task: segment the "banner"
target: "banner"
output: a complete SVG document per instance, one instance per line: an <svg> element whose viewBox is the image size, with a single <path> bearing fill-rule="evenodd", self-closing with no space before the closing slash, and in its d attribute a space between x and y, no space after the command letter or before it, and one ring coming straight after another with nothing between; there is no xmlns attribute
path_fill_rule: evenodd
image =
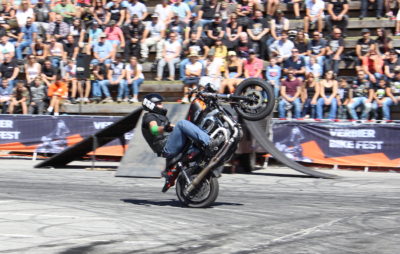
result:
<svg viewBox="0 0 400 254"><path fill-rule="evenodd" d="M46 153L58 153L64 150L65 148L73 145L122 118L120 117L112 117L104 116L100 117L94 116L59 116L55 117L51 116L39 115L34 116L30 115L0 115L0 150ZM123 149L120 141L115 140L104 146L96 150L96 155L102 155L123 156ZM133 134L133 132L125 134L125 140L130 140Z"/></svg>
<svg viewBox="0 0 400 254"><path fill-rule="evenodd" d="M273 141L278 149L284 153L290 158L297 161L315 163L336 165L359 166L384 167L400 167L400 124L366 124L347 122L343 123L333 122L309 122L287 121L275 121L273 125Z"/></svg>

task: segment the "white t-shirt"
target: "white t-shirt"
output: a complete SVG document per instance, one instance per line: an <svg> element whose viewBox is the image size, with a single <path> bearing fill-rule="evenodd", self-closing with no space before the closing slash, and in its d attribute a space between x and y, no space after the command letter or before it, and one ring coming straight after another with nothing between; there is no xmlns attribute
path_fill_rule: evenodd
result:
<svg viewBox="0 0 400 254"><path fill-rule="evenodd" d="M149 37L153 38L157 38L161 36L161 31L165 30L165 26L160 22L156 23L158 24L153 24L150 20L148 23L147 21L146 28L144 28L150 32L150 36Z"/></svg>
<svg viewBox="0 0 400 254"><path fill-rule="evenodd" d="M164 45L167 58L175 55L179 53L180 53L180 46L181 44L177 41L172 42L169 40L167 40Z"/></svg>
<svg viewBox="0 0 400 254"><path fill-rule="evenodd" d="M315 4L314 2L313 4L312 0L308 0L307 2L306 0L306 8L309 9L310 9L310 15L313 16L317 15L321 10L324 10L325 6L325 4L323 0L316 0ZM322 17L324 16L324 12L323 11L321 15Z"/></svg>
<svg viewBox="0 0 400 254"><path fill-rule="evenodd" d="M29 8L25 11L21 11L23 10L18 9L16 13L16 17L18 25L21 27L26 25L27 19L28 17L33 18L34 18L34 13L32 8Z"/></svg>
<svg viewBox="0 0 400 254"><path fill-rule="evenodd" d="M127 8L131 16L133 16L135 14L141 19L144 13L147 12L147 8L143 3L139 2L137 2L134 6L131 2L131 4L129 4Z"/></svg>
<svg viewBox="0 0 400 254"><path fill-rule="evenodd" d="M167 5L166 7L163 7L162 4L157 4L155 8L154 13L158 14L159 16L159 18L158 18L160 22L165 22L169 15L171 14L172 10L171 6Z"/></svg>
<svg viewBox="0 0 400 254"><path fill-rule="evenodd" d="M202 64L198 61L197 61L194 63L188 62L190 63L186 64L186 70L190 71L191 73L195 73L202 70Z"/></svg>
<svg viewBox="0 0 400 254"><path fill-rule="evenodd" d="M132 69L132 68L131 64L127 64L125 70L130 74L131 78L134 78L136 74ZM136 66L136 70L141 72L139 76L139 78L144 79L144 76L142 71L143 69L141 64L137 64Z"/></svg>
<svg viewBox="0 0 400 254"><path fill-rule="evenodd" d="M3 54L15 52L15 46L10 42L8 42L4 45L0 43L0 53Z"/></svg>

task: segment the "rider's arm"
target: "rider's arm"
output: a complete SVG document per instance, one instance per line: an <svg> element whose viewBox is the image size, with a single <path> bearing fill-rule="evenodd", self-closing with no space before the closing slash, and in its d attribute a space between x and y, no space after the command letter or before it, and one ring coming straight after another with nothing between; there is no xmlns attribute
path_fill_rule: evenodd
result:
<svg viewBox="0 0 400 254"><path fill-rule="evenodd" d="M149 124L150 129L151 133L155 136L158 136L159 134L163 134L164 130L164 127L162 126L158 126L156 121L151 121Z"/></svg>

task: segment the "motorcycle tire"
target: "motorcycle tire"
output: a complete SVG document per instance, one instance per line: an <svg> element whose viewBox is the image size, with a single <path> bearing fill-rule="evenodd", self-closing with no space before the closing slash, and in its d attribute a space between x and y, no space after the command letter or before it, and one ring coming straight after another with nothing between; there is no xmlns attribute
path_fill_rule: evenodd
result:
<svg viewBox="0 0 400 254"><path fill-rule="evenodd" d="M214 203L218 196L219 190L219 184L217 178L213 176L204 179L201 183L199 187L198 187L188 196L184 194L184 191L187 186L187 183L185 177L179 174L176 184L176 193L178 198L183 205L188 207L195 208L205 208L210 206ZM193 175L192 178L194 179L197 175ZM206 191L206 193L201 193L202 191ZM199 191L201 195L199 198Z"/></svg>
<svg viewBox="0 0 400 254"><path fill-rule="evenodd" d="M235 105L234 106L235 111L242 117L247 120L252 121L257 121L265 118L272 113L274 108L275 100L274 92L272 86L265 81L261 79L257 78L249 78L241 82L236 89L234 95L243 96L252 96L257 98L257 103L251 102L242 101Z"/></svg>

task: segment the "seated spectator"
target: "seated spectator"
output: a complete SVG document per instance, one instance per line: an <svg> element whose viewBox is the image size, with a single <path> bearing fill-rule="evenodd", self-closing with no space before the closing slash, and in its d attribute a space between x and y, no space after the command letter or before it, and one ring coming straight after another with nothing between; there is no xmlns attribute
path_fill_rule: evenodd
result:
<svg viewBox="0 0 400 254"><path fill-rule="evenodd" d="M99 23L97 21L93 21L91 26L88 31L88 37L89 35L88 41L88 45L90 48L97 44L99 42L100 38L100 37L103 33L103 30L99 27Z"/></svg>
<svg viewBox="0 0 400 254"><path fill-rule="evenodd" d="M214 49L215 53L215 57L218 58L225 59L227 56L228 50L227 48L223 43L221 38L219 38L215 41L215 45L212 46L211 49Z"/></svg>
<svg viewBox="0 0 400 254"><path fill-rule="evenodd" d="M303 30L299 30L296 35L294 42L294 46L297 50L298 48L298 55L302 58L304 58L308 53L308 48L309 42L308 35L307 37Z"/></svg>
<svg viewBox="0 0 400 254"><path fill-rule="evenodd" d="M7 79L3 79L1 82L0 91L0 113L2 114L6 114L8 110L9 104L10 103L13 90L12 86L9 85Z"/></svg>
<svg viewBox="0 0 400 254"><path fill-rule="evenodd" d="M92 95L94 99L94 101L99 102L106 103L113 102L112 98L106 85L103 85L103 81L107 79L107 71L105 66L103 65L94 65L93 68L92 72L93 76L91 77ZM101 100L102 96L103 95L105 96L104 100Z"/></svg>
<svg viewBox="0 0 400 254"><path fill-rule="evenodd" d="M248 59L244 60L244 77L247 78L262 78L262 71L264 66L263 60L257 58L256 54L254 50L250 50Z"/></svg>
<svg viewBox="0 0 400 254"><path fill-rule="evenodd" d="M191 17L190 22L188 24L188 28L186 28L190 30L190 33L196 33L196 36L197 40L200 40L203 32L203 27L200 22L198 18L194 12Z"/></svg>
<svg viewBox="0 0 400 254"><path fill-rule="evenodd" d="M381 56L377 54L376 50L374 49L375 50L370 50L363 58L362 63L362 67L364 71L368 76L370 81L373 83L377 83L377 79L379 79L383 77L383 72L384 62Z"/></svg>
<svg viewBox="0 0 400 254"><path fill-rule="evenodd" d="M281 69L281 67L277 65L277 60L274 58L273 57L270 61L269 65L267 66L266 73L266 79L267 79L269 84L271 84L274 88L275 99L276 98L278 98L280 90Z"/></svg>
<svg viewBox="0 0 400 254"><path fill-rule="evenodd" d="M226 35L224 43L227 46L228 50L231 50L236 48L238 44L239 39L239 35L240 35L243 29L241 25L240 26L237 20L237 14L233 13L230 16L230 18L226 26Z"/></svg>
<svg viewBox="0 0 400 254"><path fill-rule="evenodd" d="M3 19L4 24L8 30L10 22L14 21L16 12L15 9L10 1L4 0L2 0L1 3L1 15L0 15ZM17 7L18 9L18 6Z"/></svg>
<svg viewBox="0 0 400 254"><path fill-rule="evenodd" d="M139 18L140 20L144 21L148 15L148 11L146 5L141 2L137 0L130 0L126 5L127 11L127 15L126 20L130 20L132 16L136 14Z"/></svg>
<svg viewBox="0 0 400 254"><path fill-rule="evenodd" d="M383 120L388 120L387 118L391 119L390 118L390 107L382 107L385 103L385 101L391 99L392 96L390 86L383 78L378 80L377 85L374 86L373 91L373 98L372 109L373 115L372 119L374 119L374 120L378 119L378 115L379 111L382 112L383 116ZM386 111L389 109L389 112Z"/></svg>
<svg viewBox="0 0 400 254"><path fill-rule="evenodd" d="M124 23L125 19L127 21L126 24L130 19L131 21L130 14L129 16L126 12L126 8L121 5L121 3L122 1L113 0L111 3L113 4L108 8L108 12L106 16L106 21L105 19L106 24L110 23L110 21L115 21L117 27L122 27Z"/></svg>
<svg viewBox="0 0 400 254"><path fill-rule="evenodd" d="M387 31L383 28L377 28L376 30L377 34L376 43L376 49L377 49L379 54L383 56L384 59L386 59L390 51L394 48L393 45L393 40L387 35Z"/></svg>
<svg viewBox="0 0 400 254"><path fill-rule="evenodd" d="M300 118L301 114L301 103L300 99L302 83L300 80L295 77L293 70L289 69L286 79L282 81L280 94L281 96L278 106L279 118L286 118L286 112L294 107L294 118Z"/></svg>
<svg viewBox="0 0 400 254"><path fill-rule="evenodd" d="M94 5L93 14L94 22L97 22L102 29L106 24L108 24L106 19L108 12L105 10L103 1L101 0L95 0Z"/></svg>
<svg viewBox="0 0 400 254"><path fill-rule="evenodd" d="M16 81L16 79L19 73L20 68L18 66L16 60L12 58L11 54L7 53L5 54L4 55L4 61L0 66L0 76L2 80L6 79L8 82L10 86L14 88Z"/></svg>
<svg viewBox="0 0 400 254"><path fill-rule="evenodd" d="M221 3L220 3L216 0L206 0L199 11L198 12L198 16L202 26L205 26L213 22L215 14L221 9Z"/></svg>
<svg viewBox="0 0 400 254"><path fill-rule="evenodd" d="M158 15L159 17L159 21L164 24L168 24L170 21L173 15L172 8L169 4L169 1L167 0L161 0L161 3L157 4L155 7L154 13Z"/></svg>
<svg viewBox="0 0 400 254"><path fill-rule="evenodd" d="M77 18L76 17L73 21L71 26L70 27L70 31L69 35L73 36L73 40L79 47L83 47L83 42L84 44L86 34L86 30L84 24L82 24L81 20ZM68 41L68 36L67 39Z"/></svg>
<svg viewBox="0 0 400 254"><path fill-rule="evenodd" d="M14 111L15 107L20 107L22 111L22 114L26 114L28 113L28 109L27 105L29 105L29 91L22 82L18 82L13 90L10 103L9 106L9 114L14 114Z"/></svg>
<svg viewBox="0 0 400 254"><path fill-rule="evenodd" d="M376 18L380 19L381 17L382 19L383 1L384 0L361 0L361 14L358 19L362 19L367 16L368 8L370 5L374 5L374 9L376 10Z"/></svg>
<svg viewBox="0 0 400 254"><path fill-rule="evenodd" d="M218 12L214 17L214 21L210 23L204 28L206 36L204 39L205 44L209 47L211 47L215 45L215 41L219 38L223 38L225 35L225 26L222 22L221 16Z"/></svg>
<svg viewBox="0 0 400 254"><path fill-rule="evenodd" d="M274 41L279 40L280 40L282 32L284 31L288 31L289 29L289 21L286 17L285 19L284 13L281 10L277 10L274 17L271 21L270 24L271 38L268 40L267 45L269 45L273 43Z"/></svg>
<svg viewBox="0 0 400 254"><path fill-rule="evenodd" d="M72 35L68 35L67 38L66 42L63 43L63 49L64 53L62 58L64 63L66 63L68 59L75 60L76 60L79 52L79 47L77 42L75 42L74 38Z"/></svg>
<svg viewBox="0 0 400 254"><path fill-rule="evenodd" d="M24 66L26 81L28 86L33 85L33 82L36 78L41 76L41 70L42 68L40 64L39 63L38 64L34 55L30 55L27 57L27 61L25 65Z"/></svg>
<svg viewBox="0 0 400 254"><path fill-rule="evenodd" d="M305 80L306 68L304 59L300 56L299 51L296 47L291 50L292 56L285 60L283 64L283 74L286 76L290 68L293 71L295 76L301 80Z"/></svg>
<svg viewBox="0 0 400 254"><path fill-rule="evenodd" d="M239 40L237 48L237 52L239 52L239 57L243 58L247 58L249 55L250 50L253 50L253 44L248 38L248 36L246 32L242 32L239 36Z"/></svg>
<svg viewBox="0 0 400 254"><path fill-rule="evenodd" d="M347 16L349 9L349 4L348 0L329 0L327 6L327 10L328 14L325 19L326 25L326 27L328 31L328 33L332 33L332 28L336 27L341 29L344 33L344 37L346 37L348 22L349 17Z"/></svg>
<svg viewBox="0 0 400 254"><path fill-rule="evenodd" d="M267 57L267 35L269 32L269 24L267 20L263 18L263 14L260 10L256 10L254 14L254 19L251 20L247 28L247 32L254 45L257 45L257 51L261 59L266 59Z"/></svg>
<svg viewBox="0 0 400 254"><path fill-rule="evenodd" d="M277 10L278 10L280 1L278 0L270 0L266 2L265 9L267 10L266 15L266 16L269 22L270 21L272 17L273 17Z"/></svg>
<svg viewBox="0 0 400 254"><path fill-rule="evenodd" d="M334 28L332 34L331 38L328 41L326 49L326 55L325 68L328 72L328 70L333 70L335 74L336 73L339 73L339 64L342 57L342 55L344 51L344 41L342 37L341 36L341 30L338 28Z"/></svg>
<svg viewBox="0 0 400 254"><path fill-rule="evenodd" d="M54 68L53 67L50 60L45 60L42 66L42 72L41 76L43 81L50 84L56 81L57 70Z"/></svg>
<svg viewBox="0 0 400 254"><path fill-rule="evenodd" d="M27 47L28 49L27 55L28 53L28 55L32 54L32 50L31 46L35 40L38 32L37 26L32 21L32 19L28 18L25 26L21 27L21 31L18 36L18 39L16 45L16 56L18 60L22 60L23 58L23 52Z"/></svg>
<svg viewBox="0 0 400 254"><path fill-rule="evenodd" d="M317 118L319 119L323 119L325 118L324 113L324 107L329 107L329 112L328 119L334 119L336 118L337 108L337 99L336 101L338 87L338 83L335 79L335 77L333 71L329 71L325 73L325 79L322 79L319 83L319 94L320 98L318 99L316 108Z"/></svg>
<svg viewBox="0 0 400 254"><path fill-rule="evenodd" d="M361 67L362 63L363 57L371 50L375 49L376 43L373 39L370 38L370 30L365 28L361 30L362 38L358 39L356 46L356 50L355 48L357 59L355 66L356 64L356 70L360 70L363 68Z"/></svg>
<svg viewBox="0 0 400 254"><path fill-rule="evenodd" d="M38 0L36 5L33 8L35 24L37 25L38 31L38 35L39 33L42 37L45 34L49 26L49 22L48 24L50 9L48 5L49 4L43 3L46 1L44 0Z"/></svg>
<svg viewBox="0 0 400 254"><path fill-rule="evenodd" d="M5 54L9 54L13 59L15 55L15 47L13 43L9 42L9 37L6 35L2 35L0 39L0 48L1 60L4 60L4 56Z"/></svg>
<svg viewBox="0 0 400 254"><path fill-rule="evenodd" d="M350 100L350 89L347 81L343 78L342 77L339 81L339 86L337 95L338 113L337 118L340 119L347 119L347 105L349 104Z"/></svg>
<svg viewBox="0 0 400 254"><path fill-rule="evenodd" d="M393 35L398 36L400 36L400 7L397 12L397 14L395 20L396 20L395 27L395 34Z"/></svg>
<svg viewBox="0 0 400 254"><path fill-rule="evenodd" d="M238 16L238 24L242 26L244 30L248 27L250 20L252 16L253 7L249 0L243 0L240 2L241 3L236 5L236 12L235 12Z"/></svg>
<svg viewBox="0 0 400 254"><path fill-rule="evenodd" d="M188 56L190 60L188 64L186 64L185 69L185 77L183 81L184 87L183 91L184 95L182 99L182 103L188 103L189 101L188 95L187 95L189 91L189 88L195 88L198 86L202 72L203 65L198 61L198 57L199 57L197 53L193 53Z"/></svg>
<svg viewBox="0 0 400 254"><path fill-rule="evenodd" d="M112 61L112 57L114 56L114 51L115 49L110 41L106 40L107 35L103 32L100 36L100 38L99 42L94 45L93 50L93 58L91 62L92 66L93 65L103 64L109 67Z"/></svg>
<svg viewBox="0 0 400 254"><path fill-rule="evenodd" d="M238 59L237 55L235 51L229 51L228 54L228 58L225 64L224 80L222 81L221 86L219 92L221 93L225 93L225 90L228 89L229 93L233 93L235 89L236 86L243 80L242 75L243 77L243 62L239 57Z"/></svg>
<svg viewBox="0 0 400 254"><path fill-rule="evenodd" d="M126 72L124 64L122 61L122 57L121 55L117 55L115 62L113 62L107 72L107 80L104 80L101 84L103 91L107 89L107 92L105 92L107 98L111 96L108 95L110 95L108 87L114 86L118 86L117 102L119 103L123 101L128 103L128 91L126 82L125 78L126 76Z"/></svg>
<svg viewBox="0 0 400 254"><path fill-rule="evenodd" d="M348 111L350 115L352 120L358 120L359 118L356 112L356 108L362 105L363 109L361 119L363 120L367 120L370 112L372 108L373 92L373 84L366 78L366 74L362 71L357 71L357 78L352 84L350 92L352 93L352 97L348 105L347 104Z"/></svg>
<svg viewBox="0 0 400 254"><path fill-rule="evenodd" d="M198 41L196 32L192 32L191 34L190 32L190 37L189 41L184 43L183 46L184 54L185 56L194 53L198 55L198 59L203 65L207 56L209 49L204 43L203 40L199 40ZM187 57L181 61L179 65L180 71L180 79L183 81L185 77L185 67L188 62L189 64L189 58Z"/></svg>
<svg viewBox="0 0 400 254"><path fill-rule="evenodd" d="M214 50L209 50L207 58L205 64L205 75L200 78L199 85L204 87L205 86L209 84L210 84L212 88L216 91L219 91L220 89L222 78L221 71L224 65L224 63L223 59L214 57L215 53ZM186 100L181 102L186 103Z"/></svg>
<svg viewBox="0 0 400 254"><path fill-rule="evenodd" d="M156 46L156 61L160 60L161 58L162 51L163 47L163 39L165 36L165 25L162 23L158 21L158 15L153 13L151 22L148 22L146 25L141 42L141 50L142 62L146 62L149 54L149 47L154 46Z"/></svg>
<svg viewBox="0 0 400 254"><path fill-rule="evenodd" d="M32 45L32 55L35 56L37 61L42 64L47 59L48 55L48 45L44 43L42 38L38 37L37 37Z"/></svg>
<svg viewBox="0 0 400 254"><path fill-rule="evenodd" d="M104 31L104 32L107 36L107 41L111 42L111 43L113 46L113 54L111 58L114 59L116 53L118 49L118 47L124 48L125 46L125 38L124 38L122 30L117 26L116 27L116 22L113 20L111 20L109 24L105 30Z"/></svg>
<svg viewBox="0 0 400 254"><path fill-rule="evenodd" d="M82 93L83 95L82 88L81 86L79 90L78 87L78 83L76 75L76 65L74 60L69 59L66 63L65 70L64 81L67 85L67 86L70 93L69 95L70 101L73 105L74 104L79 101L86 102L88 102L81 99L83 99ZM81 97L77 98L77 96L77 91Z"/></svg>
<svg viewBox="0 0 400 254"><path fill-rule="evenodd" d="M390 52L387 60L385 60L384 65L384 75L389 79L393 79L395 75L395 70L399 68L400 66L400 59L397 54L396 51L392 50Z"/></svg>
<svg viewBox="0 0 400 254"><path fill-rule="evenodd" d="M387 97L383 103L382 107L383 115L383 120L391 120L390 106L397 105L400 100L400 71L398 68L396 71L395 69L395 74L391 81L390 81L387 89L386 90Z"/></svg>
<svg viewBox="0 0 400 254"><path fill-rule="evenodd" d="M125 41L124 57L127 62L130 58L130 56L134 56L137 58L141 57L140 56L140 42L142 39L143 34L145 29L145 25L140 20L137 15L133 15L130 23L126 24L123 28L124 35Z"/></svg>
<svg viewBox="0 0 400 254"><path fill-rule="evenodd" d="M171 4L172 12L175 14L173 15L178 15L180 19L181 20L186 23L189 23L191 15L191 11L188 5L180 0L175 0L174 3Z"/></svg>
<svg viewBox="0 0 400 254"><path fill-rule="evenodd" d="M314 78L317 80L318 80L322 77L323 73L323 69L321 65L318 64L316 56L311 56L311 57L308 63L306 63L305 69L306 77L309 73L313 73Z"/></svg>
<svg viewBox="0 0 400 254"><path fill-rule="evenodd" d="M54 6L51 13L50 14L50 20L52 21L56 19L55 15L61 15L66 23L71 24L74 18L77 17L78 12L73 4L71 4L70 0L60 0L60 2Z"/></svg>
<svg viewBox="0 0 400 254"><path fill-rule="evenodd" d="M133 56L133 57L130 58L130 62L126 66L125 71L126 69L126 78L128 86L131 85L133 97L129 100L129 102L134 103L139 102L138 97L140 85L144 82L144 76L142 70L143 70L142 65L138 63L137 58Z"/></svg>
<svg viewBox="0 0 400 254"><path fill-rule="evenodd" d="M188 29L187 28L187 23L184 22L179 20L179 16L178 15L174 15L172 18L170 23L168 24L167 29L168 33L175 32L177 35L177 40L183 42L183 41L187 41L189 38L189 34L190 30Z"/></svg>
<svg viewBox="0 0 400 254"><path fill-rule="evenodd" d="M159 62L157 68L157 75L156 80L160 81L162 78L165 65L168 65L169 75L167 79L171 81L176 79L175 78L175 66L180 60L181 48L181 44L178 42L176 33L172 32L169 36L169 40L167 40L164 44L162 54L162 58Z"/></svg>
<svg viewBox="0 0 400 254"><path fill-rule="evenodd" d="M282 63L283 62L291 56L291 51L294 47L294 46L293 42L288 39L288 36L287 31L282 31L282 32L280 40L274 41L274 42L270 47L271 54L270 58L272 57L276 58L278 63Z"/></svg>
<svg viewBox="0 0 400 254"><path fill-rule="evenodd" d="M62 68L62 59L64 55L64 47L62 43L58 42L57 41L55 36L51 36L50 38L50 42L48 46L48 56L51 61L53 67L57 70L59 69L57 68Z"/></svg>
<svg viewBox="0 0 400 254"><path fill-rule="evenodd" d="M68 89L66 83L62 80L59 79L53 83L51 83L46 80L44 80L48 87L48 97L50 97L50 104L47 110L47 114L54 114L54 116L58 116L59 114L60 107L68 97Z"/></svg>
<svg viewBox="0 0 400 254"><path fill-rule="evenodd" d="M23 0L17 10L15 15L18 26L21 27L25 26L28 18L34 19L34 13L29 3L29 1L25 0Z"/></svg>
<svg viewBox="0 0 400 254"><path fill-rule="evenodd" d="M316 26L316 30L320 33L322 33L323 29L324 13L325 6L325 2L322 0L307 0L306 3L306 15L304 18L304 32L308 34L310 25L312 26Z"/></svg>
<svg viewBox="0 0 400 254"><path fill-rule="evenodd" d="M321 33L314 30L313 35L313 39L310 40L308 44L307 56L305 57L306 65L310 60L310 56L315 56L318 63L323 69L324 65L324 64L327 47L327 43L325 39L321 38Z"/></svg>
<svg viewBox="0 0 400 254"><path fill-rule="evenodd" d="M35 114L35 113L40 115L43 114L45 105L45 101L44 101L47 97L47 86L42 80L40 76L39 76L35 78L33 83L30 87L30 92L31 98L28 110L29 115L30 114Z"/></svg>
<svg viewBox="0 0 400 254"><path fill-rule="evenodd" d="M63 17L60 15L56 15L55 18L56 18L55 21L50 23L48 28L46 32L47 41L51 41L51 37L54 37L58 42L62 42L68 35L70 31L69 25L65 22L63 21Z"/></svg>
<svg viewBox="0 0 400 254"><path fill-rule="evenodd" d="M304 84L304 86L302 86L301 99L303 103L303 109L300 117L316 119L316 107L320 93L319 83L315 79L313 73L309 73L306 78Z"/></svg>

